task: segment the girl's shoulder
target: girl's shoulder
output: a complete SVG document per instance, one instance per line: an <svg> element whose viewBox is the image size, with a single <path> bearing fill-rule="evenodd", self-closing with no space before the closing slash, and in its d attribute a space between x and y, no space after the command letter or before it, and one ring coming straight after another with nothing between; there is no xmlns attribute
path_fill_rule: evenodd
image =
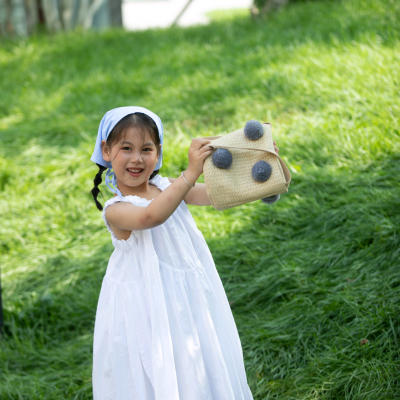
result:
<svg viewBox="0 0 400 400"><path fill-rule="evenodd" d="M171 183L168 178L169 177L163 177L159 174L157 175L149 181L151 183L158 187L162 191L166 189Z"/></svg>

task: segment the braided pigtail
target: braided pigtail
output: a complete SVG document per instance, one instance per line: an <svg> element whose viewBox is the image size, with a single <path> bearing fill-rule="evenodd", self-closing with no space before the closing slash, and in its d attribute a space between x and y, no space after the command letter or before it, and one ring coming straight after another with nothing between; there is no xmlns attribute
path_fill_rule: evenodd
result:
<svg viewBox="0 0 400 400"><path fill-rule="evenodd" d="M149 179L150 180L157 175L158 175L159 171L159 169L155 170L154 170L150 176Z"/></svg>
<svg viewBox="0 0 400 400"><path fill-rule="evenodd" d="M102 205L101 204L97 199L98 195L100 192L98 185L100 185L102 181L102 174L107 168L101 165L96 163L96 164L99 168L99 170L94 179L94 185L95 185L91 191L91 195L92 194L97 207L101 212L103 209Z"/></svg>

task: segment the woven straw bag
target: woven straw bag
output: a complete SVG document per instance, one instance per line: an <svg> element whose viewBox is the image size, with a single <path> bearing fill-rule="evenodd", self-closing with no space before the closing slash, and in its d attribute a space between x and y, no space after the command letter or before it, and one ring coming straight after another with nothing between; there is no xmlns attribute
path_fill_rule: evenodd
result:
<svg viewBox="0 0 400 400"><path fill-rule="evenodd" d="M203 170L207 194L214 208L220 211L275 195L286 193L290 184L291 176L287 167L281 158L275 153L271 130L271 124L263 123L263 134L258 140L249 140L244 133L244 129L240 129L223 136L204 137L213 141L209 145L216 150L220 148L229 149L233 159L231 166L227 169L218 168L214 165L211 154L204 160ZM270 164L272 171L268 179L264 182L257 182L252 175L252 167L259 161L264 161Z"/></svg>

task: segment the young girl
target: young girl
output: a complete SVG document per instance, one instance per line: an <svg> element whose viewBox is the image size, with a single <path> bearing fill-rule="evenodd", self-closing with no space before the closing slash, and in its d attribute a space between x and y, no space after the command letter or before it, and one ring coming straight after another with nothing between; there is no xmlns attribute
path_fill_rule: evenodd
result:
<svg viewBox="0 0 400 400"><path fill-rule="evenodd" d="M246 379L241 345L234 319L225 292L206 242L190 213L187 204L210 205L204 184L194 184L203 171L203 160L212 153L209 139L193 139L188 156L190 165L176 180L158 175L162 162L163 127L159 117L147 109L139 107L120 107L107 112L100 123L95 149L91 158L99 167L92 193L98 209L103 211L103 217L115 248L110 258L99 297L94 330L93 365L92 379L94 400L247 400L253 398ZM103 209L97 198L102 172L108 168L105 185L116 195L106 202Z"/></svg>

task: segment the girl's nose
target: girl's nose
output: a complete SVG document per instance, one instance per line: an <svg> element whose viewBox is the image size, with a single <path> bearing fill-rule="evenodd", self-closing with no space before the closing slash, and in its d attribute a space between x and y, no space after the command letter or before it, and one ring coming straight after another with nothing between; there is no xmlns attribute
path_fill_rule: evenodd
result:
<svg viewBox="0 0 400 400"><path fill-rule="evenodd" d="M142 157L141 153L137 152L133 153L132 152L132 156L131 161L135 163L140 162L142 162Z"/></svg>

